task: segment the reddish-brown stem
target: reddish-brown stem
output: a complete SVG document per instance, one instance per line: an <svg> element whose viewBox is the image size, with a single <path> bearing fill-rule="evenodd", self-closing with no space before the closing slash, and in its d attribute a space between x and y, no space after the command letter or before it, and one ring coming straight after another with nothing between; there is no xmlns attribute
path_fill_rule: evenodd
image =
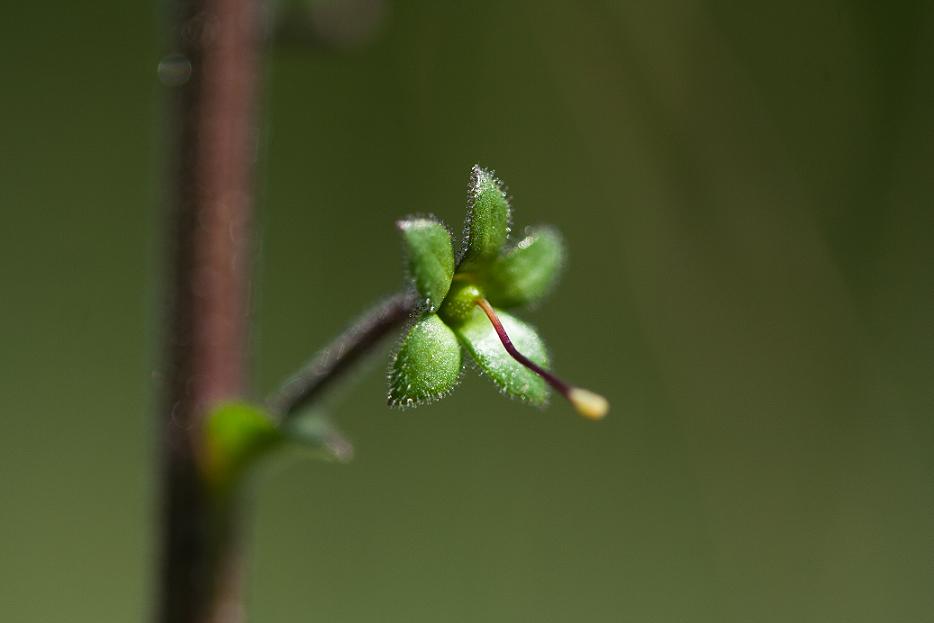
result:
<svg viewBox="0 0 934 623"><path fill-rule="evenodd" d="M203 417L214 403L244 395L247 368L250 264L250 233L256 136L255 113L260 16L258 3L248 0L181 0L171 25L175 51L191 62L191 78L172 92L172 121L175 127L171 174L172 180L168 317L161 408L161 518L158 548L159 561L156 621L168 623L234 623L240 619L240 564L234 502L216 500L208 491L199 468Z"/></svg>
<svg viewBox="0 0 934 623"><path fill-rule="evenodd" d="M600 420L605 416L609 408L609 403L603 396L582 388L569 385L525 356L515 347L495 311L488 301L481 297L474 302L482 309L493 326L506 351L518 362L540 376L553 388L568 400L581 415L592 420Z"/></svg>
<svg viewBox="0 0 934 623"><path fill-rule="evenodd" d="M558 392L567 398L572 387L522 354L513 344L495 311L486 299L480 298L476 303L484 311L494 328L505 349L514 359L540 376L552 387Z"/></svg>

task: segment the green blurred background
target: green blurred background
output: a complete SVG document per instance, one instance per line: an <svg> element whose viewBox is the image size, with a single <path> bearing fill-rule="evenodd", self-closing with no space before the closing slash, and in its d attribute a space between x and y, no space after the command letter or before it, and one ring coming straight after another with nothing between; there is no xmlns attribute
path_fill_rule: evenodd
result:
<svg viewBox="0 0 934 623"><path fill-rule="evenodd" d="M514 196L517 225L553 222L566 234L571 258L562 284L547 304L528 316L548 338L559 371L611 398L612 415L599 425L581 420L559 401L542 413L502 399L475 374L441 404L401 414L384 408L384 354L331 401L335 416L356 442L357 458L347 466L297 462L262 476L250 532L249 610L253 621L731 621L934 622L934 5L930 2L462 2L354 0L341 6L314 6L317 43L276 47L268 56L261 159L255 318L257 394L266 391L374 299L399 287L402 265L393 219L410 212L434 212L459 228L468 168L476 161L498 170ZM154 402L167 118L156 65L166 54L162 5L105 0L92 3L11 3L3 9L0 176L0 332L0 409L0 621L141 621L148 615L154 551Z"/></svg>

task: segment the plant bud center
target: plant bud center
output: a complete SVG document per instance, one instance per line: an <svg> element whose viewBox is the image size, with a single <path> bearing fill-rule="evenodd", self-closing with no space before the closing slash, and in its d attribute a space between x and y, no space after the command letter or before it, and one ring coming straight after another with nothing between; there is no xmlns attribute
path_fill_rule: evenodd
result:
<svg viewBox="0 0 934 623"><path fill-rule="evenodd" d="M455 280L451 287L438 312L443 321L449 325L457 326L466 321L476 309L476 302L484 296L476 285Z"/></svg>

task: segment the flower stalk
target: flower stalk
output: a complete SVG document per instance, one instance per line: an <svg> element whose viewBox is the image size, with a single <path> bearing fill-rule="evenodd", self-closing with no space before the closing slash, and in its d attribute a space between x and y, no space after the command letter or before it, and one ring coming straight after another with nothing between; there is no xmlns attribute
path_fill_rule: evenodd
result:
<svg viewBox="0 0 934 623"><path fill-rule="evenodd" d="M541 377L556 391L568 400L582 416L594 420L602 419L608 411L609 403L604 397L591 391L570 385L552 373L546 370L524 355L514 346L507 332L491 304L484 298L479 298L476 303L483 311L493 326L505 350L517 361Z"/></svg>

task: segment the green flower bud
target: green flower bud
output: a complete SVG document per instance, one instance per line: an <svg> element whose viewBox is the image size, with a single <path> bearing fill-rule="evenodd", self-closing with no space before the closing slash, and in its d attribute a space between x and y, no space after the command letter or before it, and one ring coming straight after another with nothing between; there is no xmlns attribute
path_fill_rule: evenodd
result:
<svg viewBox="0 0 934 623"><path fill-rule="evenodd" d="M483 294L477 286L467 281L457 281L452 287L439 311L439 315L448 325L455 327L461 324L471 316L476 309L477 301L483 298Z"/></svg>
<svg viewBox="0 0 934 623"><path fill-rule="evenodd" d="M501 184L491 173L477 166L472 168L468 190L468 212L464 230L463 255L455 270L450 237L442 224L426 218L411 218L399 223L409 250L409 267L419 293L438 314L427 315L417 322L404 339L390 367L390 405L411 406L442 397L455 386L460 374L463 346L479 367L505 394L538 405L546 404L551 387L571 402L581 415L595 420L604 417L609 406L604 397L564 381L550 371L546 346L533 328L499 309L533 303L545 295L555 283L565 258L561 237L554 228L542 227L530 230L527 236L512 247L504 250L510 227L510 207Z"/></svg>

